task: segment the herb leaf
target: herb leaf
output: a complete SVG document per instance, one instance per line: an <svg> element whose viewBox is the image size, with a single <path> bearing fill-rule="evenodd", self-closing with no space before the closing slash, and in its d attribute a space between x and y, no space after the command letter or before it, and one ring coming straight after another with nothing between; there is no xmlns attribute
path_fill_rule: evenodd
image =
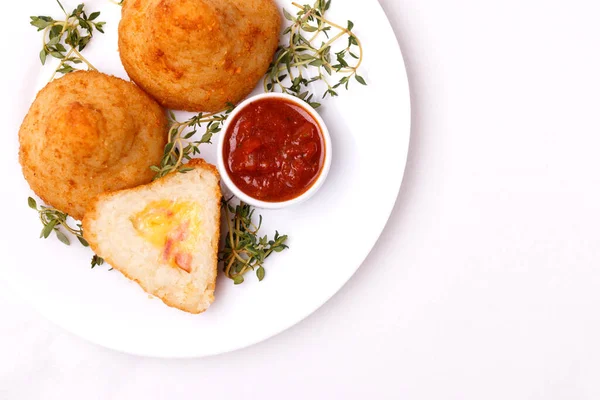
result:
<svg viewBox="0 0 600 400"><path fill-rule="evenodd" d="M32 197L28 197L28 206L36 211L43 226L40 237L46 239L54 232L58 240L66 245L70 245L71 241L66 233L74 235L84 247L89 247L88 242L84 239L82 225L77 223L75 227L69 224L69 216L66 214L54 208L45 206L38 206L36 201ZM102 265L105 261L95 254L92 263L92 268L98 265Z"/></svg>
<svg viewBox="0 0 600 400"><path fill-rule="evenodd" d="M167 175L172 172L178 172L183 173L191 171L185 167L185 163L200 154L200 144L211 143L213 136L221 131L224 123L234 108L230 103L229 108L219 113L214 113L210 114L200 113L186 121L182 122L177 121L173 111L169 112L169 117L171 125L169 132L169 140L165 148L163 157L159 166L150 167L156 174L154 179L158 179ZM205 132L198 141L189 141L201 128L205 128Z"/></svg>
<svg viewBox="0 0 600 400"><path fill-rule="evenodd" d="M56 230L56 235L59 240L63 243L68 246L70 245L70 241L66 235L62 232L58 230Z"/></svg>
<svg viewBox="0 0 600 400"><path fill-rule="evenodd" d="M302 6L296 3L291 4L300 9L295 16L284 9L284 17L292 23L283 33L288 36L285 41L285 45L280 45L264 80L264 92L272 92L277 91L293 95L302 99L315 108L320 107L320 103L313 100L313 95L308 92L309 85L315 82L322 82L325 86L321 98L339 96L335 89L341 86L348 90L353 75L360 84L366 85L364 78L360 77L357 72L363 61L363 49L360 41L353 31L354 25L353 21L347 21L347 28L337 24L325 18L326 11L331 7L331 0L317 0L312 7L308 5ZM334 53L332 47L343 38L347 38L347 46ZM332 82L334 75L340 77L336 83ZM334 29L339 32L330 37Z"/></svg>
<svg viewBox="0 0 600 400"><path fill-rule="evenodd" d="M100 12L93 12L88 16L82 3L69 14L65 10L61 2L57 0L58 4L65 15L65 20L56 20L48 16L31 16L30 24L38 29L38 31L43 31L43 46L39 56L42 66L46 63L48 56L59 59L60 63L52 77L52 79L58 74L65 74L78 70L73 65L83 63L87 65L88 69L97 70L91 63L84 58L80 52L85 49L93 37L95 30L104 34L103 27L106 22L96 22L96 19L100 16Z"/></svg>
<svg viewBox="0 0 600 400"><path fill-rule="evenodd" d="M97 266L101 266L103 265L105 261L100 257L96 255L95 254L92 258L91 263L91 268L93 269Z"/></svg>
<svg viewBox="0 0 600 400"><path fill-rule="evenodd" d="M223 199L222 204L224 209L228 228L224 247L220 253L219 258L223 265L223 269L227 277L233 280L236 285L244 282L243 275L251 270L255 270L259 281L263 281L266 272L264 266L265 260L275 252L280 252L288 248L286 244L288 235L281 235L277 231L272 240L266 236L260 237L259 233L262 222L261 216L257 225L253 220L255 209L241 201L238 206L233 206L230 200Z"/></svg>
<svg viewBox="0 0 600 400"><path fill-rule="evenodd" d="M265 270L263 266L260 266L256 272L258 280L261 281L264 279L265 275Z"/></svg>

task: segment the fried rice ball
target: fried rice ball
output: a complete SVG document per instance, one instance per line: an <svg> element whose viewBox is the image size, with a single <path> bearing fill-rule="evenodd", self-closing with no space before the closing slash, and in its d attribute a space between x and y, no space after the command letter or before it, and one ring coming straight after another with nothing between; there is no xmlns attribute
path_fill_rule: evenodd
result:
<svg viewBox="0 0 600 400"><path fill-rule="evenodd" d="M130 78L166 108L190 111L219 111L227 107L227 103L238 103L252 91L267 71L279 43L281 24L281 18L274 0L128 0L124 2L119 30L119 50L122 62Z"/></svg>
<svg viewBox="0 0 600 400"><path fill-rule="evenodd" d="M77 219L83 219L86 208L96 196L102 193L138 186L152 181L154 174L149 168L160 163L167 140L168 123L165 111L150 97L131 82L97 72L80 71L74 72L52 82L39 92L22 124L19 133L19 158L25 178L34 192L47 204Z"/></svg>

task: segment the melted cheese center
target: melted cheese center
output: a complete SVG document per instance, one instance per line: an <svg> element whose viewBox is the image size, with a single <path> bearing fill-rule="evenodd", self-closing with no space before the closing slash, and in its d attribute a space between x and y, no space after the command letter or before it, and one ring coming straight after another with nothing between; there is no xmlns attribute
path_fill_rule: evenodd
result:
<svg viewBox="0 0 600 400"><path fill-rule="evenodd" d="M162 260L187 272L191 272L195 238L199 235L201 228L199 217L201 210L200 204L192 202L178 202L167 200L150 202L143 210L132 217L131 221L135 229L140 236L162 251Z"/></svg>

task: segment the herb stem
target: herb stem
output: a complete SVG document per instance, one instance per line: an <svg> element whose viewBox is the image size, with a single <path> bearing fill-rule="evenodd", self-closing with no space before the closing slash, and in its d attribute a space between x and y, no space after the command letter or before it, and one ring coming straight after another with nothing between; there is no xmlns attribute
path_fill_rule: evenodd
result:
<svg viewBox="0 0 600 400"><path fill-rule="evenodd" d="M72 49L79 59L80 59L87 65L90 70L97 71L97 70L81 53L74 47L72 47Z"/></svg>
<svg viewBox="0 0 600 400"><path fill-rule="evenodd" d="M63 229L77 238L81 245L85 247L89 247L89 243L85 240L82 226L79 222L76 229L70 225L68 221L69 215L58 210L52 207L41 205L38 207L37 203L33 198L29 197L28 202L29 207L37 212L39 219L43 226L40 237L41 238L48 239L53 232L58 239L58 240L68 246L72 243L63 231ZM91 264L92 268L98 265L102 265L105 261L96 255L94 255Z"/></svg>
<svg viewBox="0 0 600 400"><path fill-rule="evenodd" d="M352 36L357 42L359 47L360 53L359 59L355 67L350 68L355 71L362 65L363 59L363 48L360 39L351 31L335 23L320 16L316 14L311 15L322 22L322 23L330 25L342 31L322 46L321 49L316 52L321 53L328 47L340 38L346 35ZM302 9L303 7L297 3L293 2L292 4L296 7ZM311 42L316 38L315 36Z"/></svg>
<svg viewBox="0 0 600 400"><path fill-rule="evenodd" d="M43 49L47 50L48 48L46 42L49 30L56 26L62 25L63 27L62 32L61 30L61 35L64 34L65 30L66 30L67 22L65 21L55 21L55 22L45 28L43 32L42 39Z"/></svg>
<svg viewBox="0 0 600 400"><path fill-rule="evenodd" d="M88 44L96 31L104 33L103 28L106 22L97 22L96 20L101 12L94 12L88 15L83 3L76 7L71 13L67 13L60 0L56 0L58 4L65 16L63 21L56 20L49 16L31 16L30 24L38 29L42 34L42 49L39 56L42 65L45 65L48 55L61 61L52 76L53 80L57 74L66 74L77 70L73 65L82 63L86 64L89 70L97 70L86 58L82 56L81 52Z"/></svg>
<svg viewBox="0 0 600 400"><path fill-rule="evenodd" d="M170 112L170 117L171 123L169 131L169 141L165 147L165 151L163 157L159 166L153 166L152 169L156 174L155 179L161 178L170 173L175 171L186 172L184 163L195 155L200 153L199 146L204 143L209 143L213 135L221 131L221 127L227 118L229 113L233 110L232 106L228 109L221 113L199 114L184 122L180 122L176 120L174 114ZM184 141L196 134L198 129L206 123L206 133L198 140L188 142ZM184 134L189 130L192 130L189 134Z"/></svg>
<svg viewBox="0 0 600 400"><path fill-rule="evenodd" d="M262 223L262 216L258 225L253 222L254 209L247 204L241 202L235 207L230 204L229 200L223 199L222 203L225 210L224 214L228 230L224 247L220 253L219 259L223 264L223 270L228 278L233 280L236 285L244 281L243 275L251 270L255 271L260 282L265 277L265 271L263 265L266 259L275 252L280 252L288 248L286 244L287 236L276 233L273 239L269 240L267 236L259 237L259 230Z"/></svg>
<svg viewBox="0 0 600 400"><path fill-rule="evenodd" d="M285 33L288 37L285 44L279 47L263 83L264 91L269 92L276 91L296 96L316 108L320 106L319 102L313 100L314 94L310 94L309 84L320 80L327 88L322 97L332 96L338 96L337 88L341 86L348 90L352 77L362 85L367 84L364 78L358 75L358 69L362 66L364 54L362 43L352 31L354 24L349 20L346 28L327 19L325 15L331 4L331 0L317 0L313 6L307 5L302 6L296 2L291 3L299 10L295 16L284 10L284 16L292 24L286 28ZM338 51L331 48L346 36L349 43ZM315 46L321 35L327 36L320 45ZM310 67L314 67L317 73L311 77L306 76L311 72ZM339 81L334 84L330 81L339 73ZM337 30L335 34L329 34L333 29Z"/></svg>
<svg viewBox="0 0 600 400"><path fill-rule="evenodd" d="M224 208L225 208L226 218L228 229L228 234L230 243L233 245L234 241L234 237L232 227L231 216L230 216L228 204L226 204ZM234 262L234 258L231 258L229 262L228 262L225 270L225 274L230 277L230 270Z"/></svg>
<svg viewBox="0 0 600 400"><path fill-rule="evenodd" d="M58 72L66 62L65 60L69 59L72 54L73 54L74 48L71 48L67 54L60 62L58 66L54 72L50 79L50 81L54 80L54 79L58 73Z"/></svg>

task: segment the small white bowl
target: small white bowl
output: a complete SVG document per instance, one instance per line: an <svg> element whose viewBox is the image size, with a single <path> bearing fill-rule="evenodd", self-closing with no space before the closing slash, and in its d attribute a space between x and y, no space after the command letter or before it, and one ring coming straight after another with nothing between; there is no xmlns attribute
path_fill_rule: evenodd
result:
<svg viewBox="0 0 600 400"><path fill-rule="evenodd" d="M254 207L266 209L279 209L299 204L311 198L321 187L325 181L330 170L332 159L332 146L329 132L325 123L318 113L308 104L302 100L290 95L279 93L265 93L247 99L238 105L228 118L224 125L220 135L217 148L218 154L218 167L222 181L229 190L237 197L244 202ZM282 99L300 106L318 122L325 145L325 156L322 169L318 178L308 190L296 198L280 202L268 202L259 200L252 197L241 191L233 182L227 171L223 151L226 136L232 122L241 111L250 104L264 99Z"/></svg>

